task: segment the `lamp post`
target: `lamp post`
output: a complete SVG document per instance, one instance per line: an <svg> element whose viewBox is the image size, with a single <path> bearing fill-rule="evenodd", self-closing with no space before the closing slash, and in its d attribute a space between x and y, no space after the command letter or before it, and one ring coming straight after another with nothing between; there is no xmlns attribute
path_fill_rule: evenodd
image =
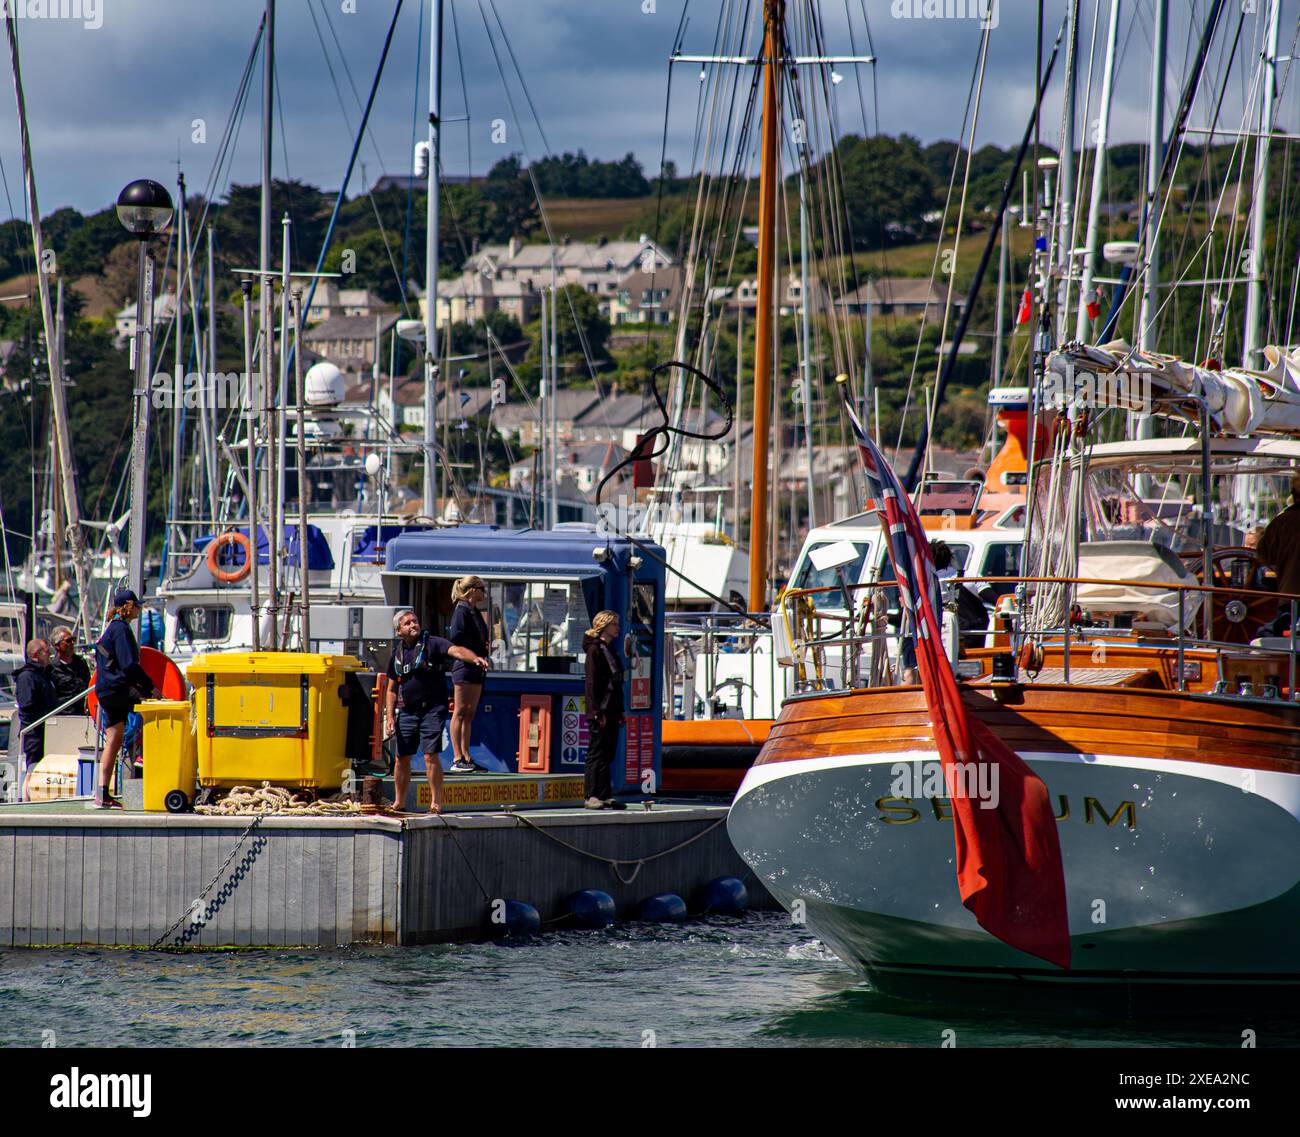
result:
<svg viewBox="0 0 1300 1137"><path fill-rule="evenodd" d="M147 178L129 183L119 194L116 207L118 219L125 229L139 241L138 295L135 335L133 341L135 381L131 476L130 526L128 564L128 585L139 597L144 598L144 543L147 506L147 449L150 400L149 378L153 316L154 258L149 248L149 238L167 231L173 216L173 205L167 190L160 184Z"/></svg>

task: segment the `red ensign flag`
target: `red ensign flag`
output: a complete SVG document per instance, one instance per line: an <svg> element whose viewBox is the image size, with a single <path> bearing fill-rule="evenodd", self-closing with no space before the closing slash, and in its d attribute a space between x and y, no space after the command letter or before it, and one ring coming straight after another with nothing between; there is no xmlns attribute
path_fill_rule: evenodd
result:
<svg viewBox="0 0 1300 1137"><path fill-rule="evenodd" d="M866 467L869 491L885 533L904 611L912 616L918 668L953 811L957 877L962 901L985 930L1013 947L1067 969L1071 964L1065 885L1057 825L1046 786L1016 753L979 721L969 717L942 646L937 577L927 537L913 505L884 456L867 435L846 399L844 404ZM997 808L984 808L961 787L990 784L999 787ZM958 763L995 764L997 781L959 777Z"/></svg>

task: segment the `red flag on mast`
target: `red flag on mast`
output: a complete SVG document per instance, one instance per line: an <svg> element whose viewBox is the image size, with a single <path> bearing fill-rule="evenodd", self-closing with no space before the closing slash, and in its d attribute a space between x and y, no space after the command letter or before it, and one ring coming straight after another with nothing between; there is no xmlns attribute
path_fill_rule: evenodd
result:
<svg viewBox="0 0 1300 1137"><path fill-rule="evenodd" d="M1026 288L1023 293L1017 315L1016 321L1017 325L1023 325L1029 323L1032 317L1032 293L1030 289Z"/></svg>
<svg viewBox="0 0 1300 1137"><path fill-rule="evenodd" d="M1016 753L978 720L969 717L942 646L942 627L938 615L938 581L927 537L913 505L881 451L871 441L846 398L844 405L866 468L869 491L885 533L904 611L912 615L919 672L953 811L957 878L962 902L986 931L1013 947L1068 969L1070 949L1064 878L1057 825L1045 785ZM997 782L964 779L958 772L959 763L993 763ZM966 785L997 785L999 796L997 808L986 808L963 789Z"/></svg>

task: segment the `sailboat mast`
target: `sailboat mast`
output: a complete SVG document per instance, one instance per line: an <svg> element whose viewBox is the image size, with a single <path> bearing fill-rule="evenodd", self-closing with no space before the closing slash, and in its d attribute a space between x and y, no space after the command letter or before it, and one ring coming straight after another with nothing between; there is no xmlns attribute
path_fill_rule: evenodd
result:
<svg viewBox="0 0 1300 1137"><path fill-rule="evenodd" d="M177 180L178 191L176 236L177 244L176 282L174 299L172 439L171 444L171 488L169 497L170 531L167 549L172 557L182 548L182 531L178 523L183 500L182 479L182 440L184 360L184 321L188 223L186 202L185 179L182 171L178 169Z"/></svg>
<svg viewBox="0 0 1300 1137"><path fill-rule="evenodd" d="M213 252L213 224L209 223L206 230L207 244L207 279L208 329L207 368L200 387L200 414L203 433L205 463L209 501L209 517L214 527L218 520L218 499L216 458L213 437L212 409L208 404L208 390L216 371L216 323L215 272ZM194 322L197 329L197 314Z"/></svg>
<svg viewBox="0 0 1300 1137"><path fill-rule="evenodd" d="M1154 350L1156 346L1156 322L1159 305L1158 295L1159 273L1158 245L1160 177L1163 157L1165 77L1167 44L1168 0L1155 0L1155 40L1152 67L1149 150L1147 168L1147 210L1144 225L1144 284L1140 315L1139 339L1142 350ZM1149 417L1144 421L1149 425Z"/></svg>
<svg viewBox="0 0 1300 1137"><path fill-rule="evenodd" d="M436 313L439 246L441 52L443 0L434 0L431 12L430 43L429 115L427 197L425 352L424 417L425 421L424 448L423 511L429 518L436 515L438 490L438 474L436 458L435 390L436 386Z"/></svg>
<svg viewBox="0 0 1300 1137"><path fill-rule="evenodd" d="M1110 10L1095 151L1084 250L1084 257L1075 338L1085 342L1089 336L1090 321L1087 315L1087 300L1092 290L1097 263L1097 246L1107 146L1121 0L1110 0Z"/></svg>
<svg viewBox="0 0 1300 1137"><path fill-rule="evenodd" d="M86 576L80 515L63 383L63 364L60 337L56 331L50 293L46 258L31 150L17 39L16 14L11 6L6 8L5 20L20 131L21 150L36 264L35 274L47 347L47 362L51 383L51 406L56 437L61 484L82 627L87 628L88 582ZM132 534L143 527L133 517ZM55 534L56 542L62 539L62 534Z"/></svg>
<svg viewBox="0 0 1300 1137"><path fill-rule="evenodd" d="M1076 186L1074 169L1075 125L1078 81L1078 60L1080 0L1073 0L1067 7L1068 35L1058 190L1059 205L1055 263L1061 271L1057 294L1056 327L1058 344L1068 339L1068 311L1073 258L1075 195Z"/></svg>
<svg viewBox="0 0 1300 1137"><path fill-rule="evenodd" d="M800 195L801 346L802 360L802 410L808 473L807 488L808 527L810 531L817 526L815 502L813 459L812 412L812 379L809 278L808 271L808 216L805 172L801 161L799 185Z"/></svg>
<svg viewBox="0 0 1300 1137"><path fill-rule="evenodd" d="M1242 365L1249 368L1258 366L1255 358L1260 348L1263 329L1266 201L1271 137L1274 127L1276 76L1281 0L1271 0L1267 43L1262 62L1261 102L1259 132L1256 144L1254 182L1252 193L1250 252Z"/></svg>
<svg viewBox="0 0 1300 1137"><path fill-rule="evenodd" d="M261 198L259 260L259 315L260 331L259 355L263 419L269 423L273 394L271 366L271 345L273 338L271 299L273 287L269 274L271 261L272 159L274 86L275 0L266 0L266 37L264 43L264 57L262 113ZM268 609L272 617L272 628L278 606L277 575L277 550L274 543L274 512L268 516ZM258 570L259 548L258 518L252 518L250 534L255 574ZM267 494L257 494L263 500L269 500L272 489L273 471L266 470ZM267 466L273 461L275 438L268 434ZM253 616L255 623L261 617L255 610ZM255 467L251 476L259 476Z"/></svg>
<svg viewBox="0 0 1300 1137"><path fill-rule="evenodd" d="M755 365L754 373L753 456L750 511L749 610L756 612L767 608L769 479L772 389L771 381L775 307L777 192L779 181L779 91L781 79L780 57L784 35L785 0L765 0L764 83L761 125L761 143Z"/></svg>

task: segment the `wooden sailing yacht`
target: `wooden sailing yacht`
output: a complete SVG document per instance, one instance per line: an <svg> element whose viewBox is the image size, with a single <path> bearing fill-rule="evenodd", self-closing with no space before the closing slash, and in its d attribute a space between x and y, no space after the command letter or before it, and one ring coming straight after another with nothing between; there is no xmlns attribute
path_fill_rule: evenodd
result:
<svg viewBox="0 0 1300 1137"><path fill-rule="evenodd" d="M954 879L954 800L976 798L974 809L1000 809L997 780L979 764L964 784L943 768L925 691L890 674L847 691L807 687L787 701L733 807L728 828L738 850L780 902L885 994L1004 1007L1060 1001L1074 1008L1207 1010L1257 997L1271 1005L1300 993L1300 692L1296 630L1300 596L1276 591L1237 521L1241 486L1274 487L1300 469L1300 352L1264 348L1266 364L1220 370L1117 342L1043 352L1035 379L1035 406L1055 391L1062 415L1034 422L1047 446L1033 473L1026 576L969 582L1012 585L1014 600L975 644L946 620L944 644L965 716L1002 740L1045 786L1054 813L1064 874L1071 967L1055 967L988 934L964 905ZM1108 408L1182 423L1183 435L1096 442L1095 423ZM843 630L847 651L879 649L881 632L855 620ZM878 588L851 588L861 608L879 604ZM786 596L792 609L820 589ZM793 650L805 656L816 645L796 640ZM1056 282L1043 278L1041 300Z"/></svg>

